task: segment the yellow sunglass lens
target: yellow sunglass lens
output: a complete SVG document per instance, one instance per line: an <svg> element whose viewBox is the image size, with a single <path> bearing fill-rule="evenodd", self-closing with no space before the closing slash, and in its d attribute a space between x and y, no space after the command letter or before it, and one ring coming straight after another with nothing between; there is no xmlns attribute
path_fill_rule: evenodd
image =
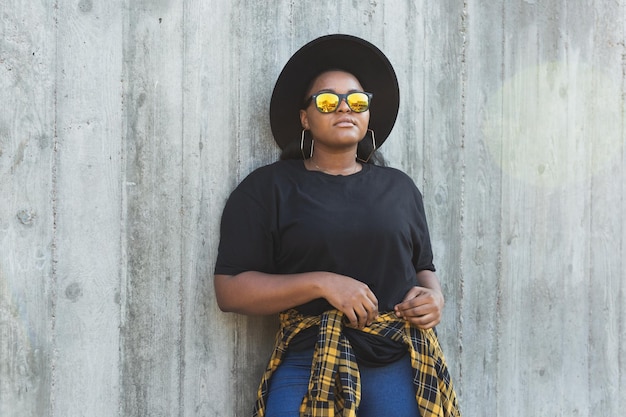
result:
<svg viewBox="0 0 626 417"><path fill-rule="evenodd" d="M362 112L367 110L369 106L369 99L367 95L362 93L352 93L347 96L347 101L348 105L352 111L358 112Z"/></svg>
<svg viewBox="0 0 626 417"><path fill-rule="evenodd" d="M335 111L338 106L339 102L339 98L337 95L330 93L321 93L316 98L316 103L315 103L317 107L321 112L326 113Z"/></svg>

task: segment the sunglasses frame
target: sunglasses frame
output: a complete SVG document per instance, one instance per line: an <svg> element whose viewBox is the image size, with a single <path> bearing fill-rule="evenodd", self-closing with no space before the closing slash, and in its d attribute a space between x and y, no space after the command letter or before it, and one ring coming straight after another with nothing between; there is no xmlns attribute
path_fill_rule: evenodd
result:
<svg viewBox="0 0 626 417"><path fill-rule="evenodd" d="M360 113L368 111L371 105L371 101L373 97L373 93L362 91L353 91L343 94L336 93L332 91L321 91L312 95L306 100L304 108L307 108L311 102L315 103L315 107L320 113L324 114L328 114L336 112L340 106L342 101L345 101L352 112ZM333 111L327 112L322 111L319 107L316 102L317 97L323 94L331 94L337 96L339 100L337 106ZM347 97L352 94L365 94L368 98L368 102L367 109L361 111L355 110L351 107L347 99Z"/></svg>

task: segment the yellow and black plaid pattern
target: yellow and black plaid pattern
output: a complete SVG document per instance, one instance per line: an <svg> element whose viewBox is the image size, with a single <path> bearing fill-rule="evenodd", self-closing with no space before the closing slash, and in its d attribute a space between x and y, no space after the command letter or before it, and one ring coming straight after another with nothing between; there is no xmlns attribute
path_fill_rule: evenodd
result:
<svg viewBox="0 0 626 417"><path fill-rule="evenodd" d="M360 400L360 375L354 354L347 338L342 334L343 314L336 310L331 310L319 316L304 317L293 309L280 314L281 327L277 335L275 347L259 387L253 417L264 417L270 378L281 362L290 342L298 332L314 325L320 325L317 344L314 355L308 393L303 400L300 410L301 417L355 417ZM407 321L397 318L393 312L379 315L378 320L362 330L368 333L382 336L407 343L410 353L416 391L416 398L421 417L460 417L456 396L438 340L433 330L423 330L413 327Z"/></svg>

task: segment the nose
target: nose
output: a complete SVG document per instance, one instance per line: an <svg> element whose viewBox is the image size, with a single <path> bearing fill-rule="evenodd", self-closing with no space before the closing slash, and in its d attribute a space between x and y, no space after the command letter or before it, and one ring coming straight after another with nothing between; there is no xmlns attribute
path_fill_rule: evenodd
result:
<svg viewBox="0 0 626 417"><path fill-rule="evenodd" d="M351 112L351 110L347 103L347 99L348 98L345 97L341 98L338 106L337 111L347 112Z"/></svg>

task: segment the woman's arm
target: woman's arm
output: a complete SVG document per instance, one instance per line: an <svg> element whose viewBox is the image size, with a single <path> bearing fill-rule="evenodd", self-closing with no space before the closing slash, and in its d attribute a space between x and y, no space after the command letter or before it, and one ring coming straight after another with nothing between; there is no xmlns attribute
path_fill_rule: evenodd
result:
<svg viewBox="0 0 626 417"><path fill-rule="evenodd" d="M375 319L378 313L378 301L373 293L366 284L349 277L328 272L313 272L298 274L283 275L269 274L253 271L248 271L233 276L216 274L214 282L218 304L222 311L253 315L261 315L274 314L301 305L318 298L325 298L331 305L344 313L352 326L361 328L370 323Z"/></svg>
<svg viewBox="0 0 626 417"><path fill-rule="evenodd" d="M407 292L402 302L396 305L395 310L397 316L404 318L416 326L422 329L428 329L437 325L441 321L442 312L445 302L438 278L434 272L429 270L422 270L416 274L418 286L414 287Z"/></svg>

